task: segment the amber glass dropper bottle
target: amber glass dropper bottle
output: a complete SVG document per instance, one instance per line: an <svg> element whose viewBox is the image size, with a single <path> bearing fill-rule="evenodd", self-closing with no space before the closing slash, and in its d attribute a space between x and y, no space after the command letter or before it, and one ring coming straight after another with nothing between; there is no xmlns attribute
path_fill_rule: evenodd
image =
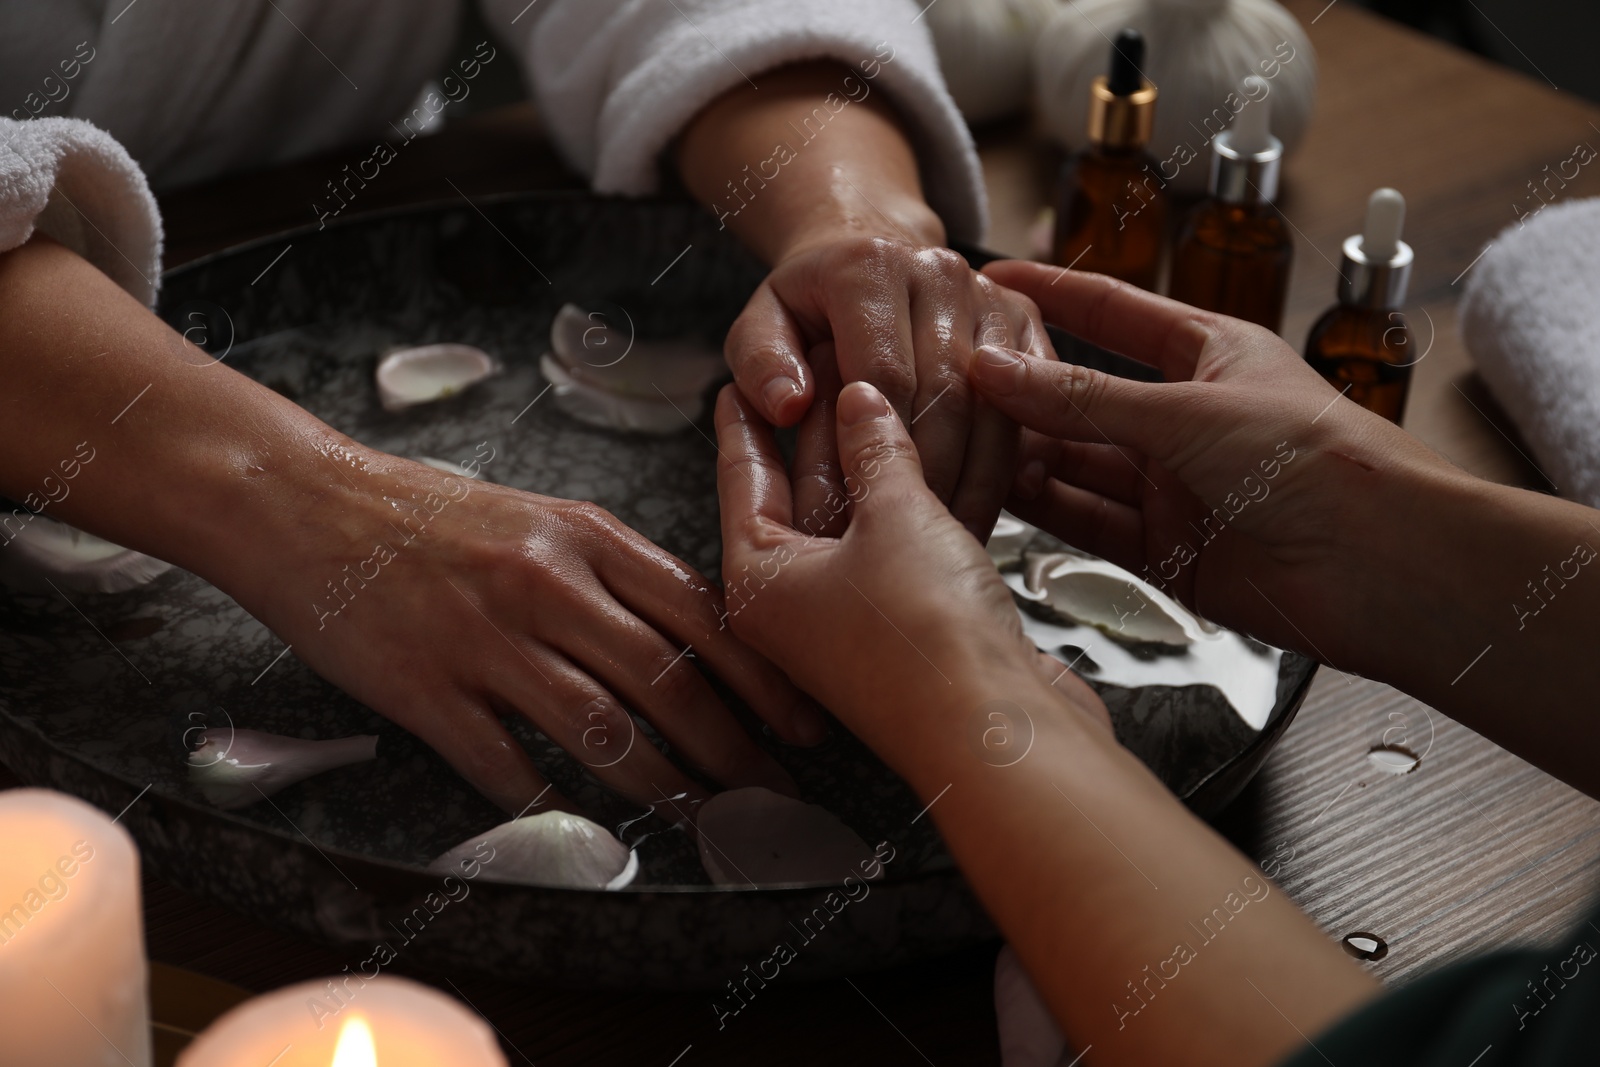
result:
<svg viewBox="0 0 1600 1067"><path fill-rule="evenodd" d="M1357 403L1397 423L1402 419L1415 356L1409 329L1399 309L1404 304L1414 255L1411 247L1401 240L1405 210L1405 199L1395 189L1377 189L1369 199L1364 232L1344 241L1338 286L1338 304L1323 315L1309 331L1305 359L1315 370Z"/></svg>
<svg viewBox="0 0 1600 1067"><path fill-rule="evenodd" d="M1110 275L1147 289L1156 289L1165 236L1167 193L1155 163L1143 148L1151 136L1157 88L1141 76L1145 42L1138 32L1124 28L1113 43L1109 74L1096 79L1092 87L1088 125L1088 145L1065 164L1058 203L1053 259L1058 265Z"/></svg>
<svg viewBox="0 0 1600 1067"><path fill-rule="evenodd" d="M1186 221L1175 247L1170 284L1170 296L1196 307L1244 319L1277 331L1281 326L1293 250L1293 237L1272 203L1277 194L1283 146L1270 132L1270 91L1265 81L1253 75L1244 81L1242 96L1246 103L1229 128L1214 138L1208 197Z"/></svg>

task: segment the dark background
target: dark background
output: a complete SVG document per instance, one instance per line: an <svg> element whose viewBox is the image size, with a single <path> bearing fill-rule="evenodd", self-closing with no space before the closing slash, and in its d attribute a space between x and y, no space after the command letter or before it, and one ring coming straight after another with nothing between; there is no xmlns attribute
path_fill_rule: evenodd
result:
<svg viewBox="0 0 1600 1067"><path fill-rule="evenodd" d="M1600 5L1591 0L1352 0L1362 6L1539 78L1562 90L1600 101L1600 65L1594 58L1600 38Z"/></svg>

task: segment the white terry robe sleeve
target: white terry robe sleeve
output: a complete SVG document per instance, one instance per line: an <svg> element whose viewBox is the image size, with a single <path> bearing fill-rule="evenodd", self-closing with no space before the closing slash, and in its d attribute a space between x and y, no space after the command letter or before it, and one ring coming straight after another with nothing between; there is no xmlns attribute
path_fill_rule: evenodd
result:
<svg viewBox="0 0 1600 1067"><path fill-rule="evenodd" d="M162 248L162 231L158 208L141 169L113 137L84 119L42 118L23 121L0 119L0 251L8 251L25 243L37 229L82 256L147 306L153 306L158 291Z"/></svg>
<svg viewBox="0 0 1600 1067"><path fill-rule="evenodd" d="M914 0L534 0L481 0L489 23L517 50L530 77L543 120L562 153L603 192L642 196L657 189L661 153L698 111L722 93L773 67L808 59L832 59L854 68L876 57L882 65L870 88L887 94L906 125L919 161L925 195L954 240L981 241L987 215L982 176L972 139L944 84L931 39ZM874 56L882 43L893 51Z"/></svg>

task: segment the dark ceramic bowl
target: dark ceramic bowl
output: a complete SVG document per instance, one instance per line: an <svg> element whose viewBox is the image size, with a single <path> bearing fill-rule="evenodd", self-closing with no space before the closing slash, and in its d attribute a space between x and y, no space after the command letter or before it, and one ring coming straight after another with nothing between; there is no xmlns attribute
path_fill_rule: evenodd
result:
<svg viewBox="0 0 1600 1067"><path fill-rule="evenodd" d="M440 879L422 868L434 856L503 818L423 745L317 677L233 601L193 575L175 569L144 589L116 596L0 596L0 757L27 781L75 793L122 817L150 869L193 893L338 946L356 972L389 953L437 969L596 986L718 986L787 940L799 951L785 972L811 978L906 963L994 936L992 928L944 851L919 799L842 729L818 750L792 750L759 733L804 789L872 842L890 841L896 855L868 895L832 915L822 903L835 886L742 890L708 886L688 840L651 817L628 828L643 863L634 888L606 893L476 882L440 907ZM720 569L713 449L701 431L646 438L603 433L573 422L547 400L537 364L561 303L623 310L641 338L699 333L716 345L764 272L701 212L687 205L541 194L425 207L339 222L238 247L167 274L161 314L192 340L366 444L399 454L465 460L485 440L497 451L485 473L500 484L598 503L709 575ZM1241 789L1305 696L1315 665L1289 653L1281 663L1276 707L1263 731L1249 730L1209 686L1129 691L1104 686L1121 738L1198 811L1215 811ZM197 721L314 737L378 733L379 759L316 777L237 813L212 809L188 782L179 738ZM371 380L376 357L388 345L465 341L496 355L506 372L444 402L393 414L380 410ZM556 785L611 827L640 816L532 730L512 724Z"/></svg>

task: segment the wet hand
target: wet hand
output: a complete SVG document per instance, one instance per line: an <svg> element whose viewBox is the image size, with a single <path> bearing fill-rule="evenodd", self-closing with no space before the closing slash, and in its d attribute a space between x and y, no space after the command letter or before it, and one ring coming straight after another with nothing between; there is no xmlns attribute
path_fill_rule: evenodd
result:
<svg viewBox="0 0 1600 1067"><path fill-rule="evenodd" d="M239 597L318 673L430 744L473 785L508 811L565 806L500 720L519 714L580 761L602 783L642 804L679 796L690 802L708 795L641 733L630 711L647 720L683 760L727 787L759 784L793 794L793 781L750 738L697 670L693 657L708 665L788 743L814 743L826 733L821 716L778 670L738 640L723 623L722 597L703 577L593 504L544 497L455 476L382 454L363 452L304 519L304 537L293 558Z"/></svg>
<svg viewBox="0 0 1600 1067"><path fill-rule="evenodd" d="M842 382L868 381L887 397L918 448L927 485L976 536L986 535L997 515L1016 456L1020 434L1014 423L978 399L966 377L973 351L982 344L997 344L1053 359L1034 304L977 273L954 251L899 238L845 234L813 235L779 259L728 334L725 351L738 385L753 411L776 426L791 426L817 404L830 403L836 390L820 379L830 373L809 355L816 346L830 343ZM840 486L837 472L796 485L795 509L807 514ZM843 522L825 531L839 533Z"/></svg>

